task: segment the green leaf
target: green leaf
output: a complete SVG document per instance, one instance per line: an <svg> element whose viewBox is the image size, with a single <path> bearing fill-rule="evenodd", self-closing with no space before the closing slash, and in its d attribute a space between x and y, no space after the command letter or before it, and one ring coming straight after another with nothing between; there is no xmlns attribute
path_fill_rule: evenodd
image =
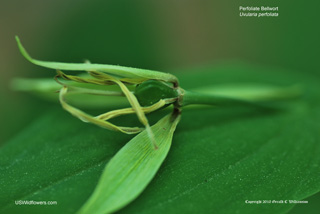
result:
<svg viewBox="0 0 320 214"><path fill-rule="evenodd" d="M170 82L177 82L176 77L168 73L159 72L150 70L127 67L112 65L96 64L84 63L72 63L50 62L37 60L32 58L25 49L22 45L18 36L16 36L16 40L20 51L23 56L33 64L48 68L60 70L64 70L93 71L98 71L119 76L130 78L138 78L155 79L162 80Z"/></svg>
<svg viewBox="0 0 320 214"><path fill-rule="evenodd" d="M93 194L79 212L80 213L111 213L121 208L129 203L137 197L146 187L155 175L167 155L170 148L173 134L180 117L173 115L168 115L159 121L158 123L151 127L158 146L156 151L150 142L150 139L146 131L146 130L136 136L115 155L107 165Z"/></svg>
<svg viewBox="0 0 320 214"><path fill-rule="evenodd" d="M81 87L83 93L70 93L67 95L68 99L72 104L81 108L91 108L99 109L107 107L125 107L130 106L126 98L122 96L113 96L111 95L107 97L105 96L92 95L92 94L83 92L84 89L104 91L108 90L114 92L120 93L121 91L119 87L115 85L105 86L89 84L83 84L72 81L68 81L65 83L73 87ZM31 93L46 100L50 101L59 102L59 96L57 92L63 87L55 81L54 78L37 78L33 79L21 78L17 78L12 81L11 86L13 90L27 92ZM132 86L127 86L132 90ZM80 75L83 76L89 76L87 75Z"/></svg>
<svg viewBox="0 0 320 214"><path fill-rule="evenodd" d="M256 67L251 65L226 63L219 66L211 66L181 71L179 77L181 87L190 90L206 86L210 87L226 84L238 85L259 84L283 87L299 84L303 86L304 94L300 99L282 103L279 110L263 110L247 107L204 107L200 109L188 108L183 109L181 120L174 135L170 152L152 181L138 198L118 212L123 213L165 213L169 214L180 213L285 213L293 208L294 204L276 204L254 205L245 204L245 200L302 200L320 191L320 178L319 173L320 155L320 117L319 76L271 68ZM0 213L75 213L89 198L95 187L105 165L131 137L120 133L112 132L81 122L59 108L39 118L0 149L0 184L1 188L0 201ZM16 206L13 201L20 200L58 200L58 206ZM116 118L118 124L133 125L138 123L136 117L132 116ZM150 122L154 123L165 114L160 111L147 116Z"/></svg>
<svg viewBox="0 0 320 214"><path fill-rule="evenodd" d="M61 106L54 109L52 109L29 125L25 130L20 133L13 139L0 148L0 183L1 187L0 202L0 213L69 213L75 213L88 198L95 187L103 169L109 160L132 136L111 132L95 126L86 124L73 117L67 112L61 110ZM17 200L53 201L57 201L59 205L42 207L40 206L18 206L14 204ZM133 118L129 118L128 122L132 124ZM120 122L125 123L120 117Z"/></svg>
<svg viewBox="0 0 320 214"><path fill-rule="evenodd" d="M318 214L320 209L320 194L318 191L318 193L312 196L305 199L304 200L308 201L308 204L297 204L293 209L289 211L289 214L299 214L303 213L312 214Z"/></svg>

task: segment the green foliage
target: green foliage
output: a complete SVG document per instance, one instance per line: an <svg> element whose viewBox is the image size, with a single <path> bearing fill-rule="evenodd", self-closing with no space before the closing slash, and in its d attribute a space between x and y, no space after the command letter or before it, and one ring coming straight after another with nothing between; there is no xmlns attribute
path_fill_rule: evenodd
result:
<svg viewBox="0 0 320 214"><path fill-rule="evenodd" d="M205 86L217 86L225 84L269 84L280 86L302 85L304 89L304 97L294 101L279 103L276 110L268 110L245 106L189 108L183 109L181 121L173 138L172 146L166 159L153 180L141 195L132 203L118 212L123 213L230 213L284 213L292 208L294 204L277 204L255 205L245 204L245 200L300 200L317 193L320 189L319 167L320 163L319 138L320 100L318 94L319 88L319 77L306 74L241 65L229 65L201 68L177 74L183 88L194 89ZM41 117L13 139L5 144L0 150L1 180L0 211L4 213L75 213L91 195L105 165L116 152L129 140L130 136L108 131L79 121L60 109L55 109ZM13 201L20 200L57 200L58 206L16 206ZM127 123L134 125L136 117L128 118L117 118L117 123ZM148 116L151 122L157 121L163 113L161 111Z"/></svg>
<svg viewBox="0 0 320 214"><path fill-rule="evenodd" d="M126 205L138 196L146 187L155 175L167 155L171 145L173 134L180 117L179 115L167 115L151 128L158 146L156 151L150 142L150 139L146 130L136 136L119 151L110 161L107 165L93 194L83 207L81 209L79 213L111 213L121 208Z"/></svg>
<svg viewBox="0 0 320 214"><path fill-rule="evenodd" d="M173 75L166 73L149 70L113 65L98 64L84 63L70 63L52 62L37 60L32 58L25 49L22 45L18 36L16 36L16 40L20 51L23 56L29 61L34 64L37 65L48 68L60 70L68 70L75 71L73 70L82 71L92 71L104 72L108 74L112 74L123 77L130 78L140 78L155 79L167 81L171 82L175 82L178 80Z"/></svg>

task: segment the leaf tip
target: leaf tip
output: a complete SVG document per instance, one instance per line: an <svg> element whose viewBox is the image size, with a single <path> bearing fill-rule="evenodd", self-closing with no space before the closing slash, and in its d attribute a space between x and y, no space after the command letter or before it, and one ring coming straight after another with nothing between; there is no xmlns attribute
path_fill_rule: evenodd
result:
<svg viewBox="0 0 320 214"><path fill-rule="evenodd" d="M19 49L21 54L29 61L32 62L32 58L31 57L25 49L22 44L19 37L16 35L15 38Z"/></svg>
<svg viewBox="0 0 320 214"><path fill-rule="evenodd" d="M19 39L18 35L15 35L15 40L16 38L17 43L20 43L20 39Z"/></svg>

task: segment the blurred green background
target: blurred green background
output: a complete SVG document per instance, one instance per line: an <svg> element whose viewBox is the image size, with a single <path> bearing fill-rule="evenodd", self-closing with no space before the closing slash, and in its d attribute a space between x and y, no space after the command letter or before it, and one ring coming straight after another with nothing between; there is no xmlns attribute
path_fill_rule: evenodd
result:
<svg viewBox="0 0 320 214"><path fill-rule="evenodd" d="M291 71L306 72L319 75L318 61L320 46L319 40L320 36L318 10L320 3L316 1L295 1L263 0L231 0L227 1L193 0L156 1L138 0L62 0L48 1L32 0L27 1L19 0L0 0L0 64L2 68L0 77L1 119L0 144L14 136L38 116L49 110L53 103L46 102L24 93L15 92L10 89L10 81L16 77L50 77L54 76L54 71L35 66L26 61L19 53L14 39L14 35L19 35L20 39L31 55L38 59L71 62L81 62L86 59L96 63L114 64L151 69L170 72L174 70L221 62L229 63L242 62L274 68L281 68ZM279 17L251 18L239 17L239 6L279 6ZM313 206L315 211L318 196L313 196L313 204L299 206Z"/></svg>

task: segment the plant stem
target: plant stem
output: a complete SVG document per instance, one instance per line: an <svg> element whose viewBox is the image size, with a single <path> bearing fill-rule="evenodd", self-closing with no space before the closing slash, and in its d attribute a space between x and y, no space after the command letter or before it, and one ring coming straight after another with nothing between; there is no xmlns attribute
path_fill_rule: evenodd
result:
<svg viewBox="0 0 320 214"><path fill-rule="evenodd" d="M261 93L258 98L252 99L240 98L228 96L222 96L210 94L195 92L184 90L184 94L182 96L182 102L180 102L180 106L184 106L192 104L201 104L219 106L231 106L235 105L240 106L246 106L251 105L255 106L266 107L265 103L266 104L276 101L280 101L297 98L301 95L301 90L296 87L292 87L274 91L266 95Z"/></svg>
<svg viewBox="0 0 320 214"><path fill-rule="evenodd" d="M223 97L215 95L205 94L199 93L197 92L185 91L184 96L183 94L182 106L184 106L192 104L201 104L219 106L229 106L235 104L243 103L247 104L249 102L247 101L229 98L227 97Z"/></svg>

